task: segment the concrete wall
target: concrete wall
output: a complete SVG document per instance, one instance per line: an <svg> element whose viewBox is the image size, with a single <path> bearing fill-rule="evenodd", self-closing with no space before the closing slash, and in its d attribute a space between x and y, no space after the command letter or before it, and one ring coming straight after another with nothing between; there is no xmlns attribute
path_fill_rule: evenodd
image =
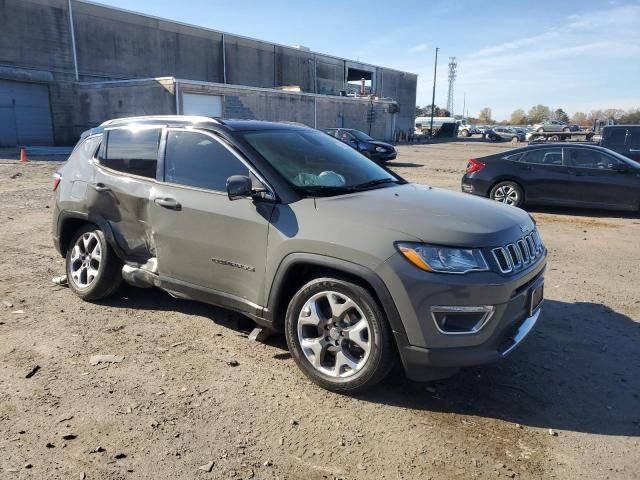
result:
<svg viewBox="0 0 640 480"><path fill-rule="evenodd" d="M372 83L374 94L399 102L399 110L393 123L397 128L408 130L413 124L417 79L415 75L270 43L119 10L77 0L72 0L79 80L85 82L162 77L173 77L213 83L225 83L225 64L227 84L266 88L297 85L305 92L337 96L345 89L346 68L351 66L374 72ZM0 0L0 78L43 83L49 86L55 143L64 144L75 142L76 133L99 115L84 111L88 93L83 97L78 92L87 90L87 86L73 85L75 74L68 0ZM308 104L308 98L285 96L280 92L265 92L248 97L244 94L235 99L231 94L225 103L232 113L235 107L242 116L251 110L260 118L308 122L308 107L290 108L289 103ZM332 101L318 98L323 105L322 126L336 126L334 115L344 115L345 126L368 130L368 124L362 125L362 106L367 100L349 98ZM100 102L98 94L96 111L119 113L127 103L126 98L120 98L122 105L108 106ZM147 106L130 104L129 110L155 109ZM260 107L268 104L282 106L283 110L276 114L272 107ZM343 107L343 102L359 102L350 107Z"/></svg>
<svg viewBox="0 0 640 480"><path fill-rule="evenodd" d="M107 120L111 119L131 116L148 115L175 114L174 80L165 79L77 84L72 115L73 121L73 128L76 140L83 131L96 126Z"/></svg>
<svg viewBox="0 0 640 480"><path fill-rule="evenodd" d="M53 78L61 80L72 80L74 71L67 2L63 0L0 0L0 66L19 69L28 72L47 72Z"/></svg>

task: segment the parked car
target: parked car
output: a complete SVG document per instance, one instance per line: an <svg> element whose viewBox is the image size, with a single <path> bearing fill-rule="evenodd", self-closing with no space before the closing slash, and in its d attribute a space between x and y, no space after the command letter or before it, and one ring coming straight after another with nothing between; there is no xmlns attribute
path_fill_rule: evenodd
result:
<svg viewBox="0 0 640 480"><path fill-rule="evenodd" d="M545 120L541 123L533 125L534 130L539 133L552 132L562 132L566 133L580 131L580 127L575 124L569 124L559 120Z"/></svg>
<svg viewBox="0 0 640 480"><path fill-rule="evenodd" d="M397 153L394 147L387 143L375 140L368 135L360 131L354 129L336 128L325 129L325 132L334 137L347 144L367 157L379 163L387 162L396 158Z"/></svg>
<svg viewBox="0 0 640 480"><path fill-rule="evenodd" d="M511 128L507 127L494 127L485 134L487 138L492 141L510 141L516 143L525 141L525 134L519 132Z"/></svg>
<svg viewBox="0 0 640 480"><path fill-rule="evenodd" d="M640 163L640 125L617 125L613 126L606 126L602 128L600 146L607 148L636 161Z"/></svg>
<svg viewBox="0 0 640 480"><path fill-rule="evenodd" d="M519 207L525 204L539 204L590 207L638 211L640 207L640 164L610 150L595 145L537 144L497 154L470 160L462 180L462 191Z"/></svg>
<svg viewBox="0 0 640 480"><path fill-rule="evenodd" d="M536 324L542 300L546 250L531 218L521 210L450 191L412 184L369 160L336 139L314 129L270 122L218 120L202 117L158 116L113 120L84 133L71 156L54 178L53 238L56 248L66 259L66 271L70 289L83 300L97 300L113 294L123 280L140 287L156 286L176 297L206 302L243 313L268 330L283 330L294 361L309 378L326 389L350 394L371 387L390 371L398 354L409 377L420 381L452 373L456 368L495 361L508 355ZM512 248L523 248L524 259Z"/></svg>

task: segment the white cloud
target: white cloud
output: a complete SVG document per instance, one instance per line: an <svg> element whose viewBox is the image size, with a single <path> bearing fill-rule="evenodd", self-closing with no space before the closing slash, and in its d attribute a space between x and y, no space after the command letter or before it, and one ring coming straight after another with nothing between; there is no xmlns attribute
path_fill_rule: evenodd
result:
<svg viewBox="0 0 640 480"><path fill-rule="evenodd" d="M429 49L429 45L425 43L421 43L413 46L409 49L409 53L418 53L427 51Z"/></svg>

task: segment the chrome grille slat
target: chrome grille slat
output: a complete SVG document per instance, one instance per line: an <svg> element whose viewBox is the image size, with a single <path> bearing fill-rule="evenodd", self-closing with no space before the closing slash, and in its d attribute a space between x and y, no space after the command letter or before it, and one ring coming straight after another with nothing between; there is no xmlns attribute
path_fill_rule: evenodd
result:
<svg viewBox="0 0 640 480"><path fill-rule="evenodd" d="M526 235L512 243L491 249L493 256L501 273L506 274L518 271L535 262L544 252L544 247L538 232L535 230L531 233Z"/></svg>

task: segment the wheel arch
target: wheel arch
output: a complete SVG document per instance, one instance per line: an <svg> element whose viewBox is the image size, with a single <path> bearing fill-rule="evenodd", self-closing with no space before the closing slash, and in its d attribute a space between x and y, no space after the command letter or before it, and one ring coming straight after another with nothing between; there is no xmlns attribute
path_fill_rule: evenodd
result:
<svg viewBox="0 0 640 480"><path fill-rule="evenodd" d="M303 285L314 278L332 276L348 280L366 289L379 304L385 314L398 345L403 345L407 343L406 333L393 299L381 278L371 269L348 261L316 254L300 253L293 253L284 258L280 264L272 282L268 297L267 310L267 316L274 329L279 330L283 329L285 313L290 300Z"/></svg>
<svg viewBox="0 0 640 480"><path fill-rule="evenodd" d="M58 219L58 249L61 255L65 256L70 243L73 236L83 225L88 224L94 225L100 229L104 234L107 241L114 250L119 258L123 260L124 256L115 239L113 232L107 220L98 215L86 214L79 212L63 212Z"/></svg>

